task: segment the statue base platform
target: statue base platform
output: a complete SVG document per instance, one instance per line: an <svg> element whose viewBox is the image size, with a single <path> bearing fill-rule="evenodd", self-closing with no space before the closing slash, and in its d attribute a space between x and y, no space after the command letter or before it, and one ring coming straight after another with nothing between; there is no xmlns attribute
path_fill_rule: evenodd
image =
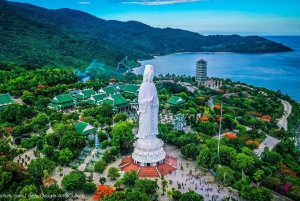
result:
<svg viewBox="0 0 300 201"><path fill-rule="evenodd" d="M136 171L137 171L138 175L138 177L152 177L150 178L160 177L161 175L165 175L177 170L178 165L177 163L177 159L167 155L163 160L163 162L162 163L155 166L140 166L139 164L135 163L134 164L134 160L131 156L123 158L119 166L121 170L121 171L130 172L131 170Z"/></svg>
<svg viewBox="0 0 300 201"><path fill-rule="evenodd" d="M132 154L132 158L134 159L134 163L138 164L141 166L155 166L159 164L163 163L163 161L166 156L166 154L163 148L163 142L154 135L143 139L139 139L134 143L134 147L135 147L134 151Z"/></svg>

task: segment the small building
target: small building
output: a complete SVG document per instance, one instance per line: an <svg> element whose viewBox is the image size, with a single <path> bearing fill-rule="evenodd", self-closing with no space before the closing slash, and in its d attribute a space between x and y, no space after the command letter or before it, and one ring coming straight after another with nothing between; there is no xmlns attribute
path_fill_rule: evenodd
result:
<svg viewBox="0 0 300 201"><path fill-rule="evenodd" d="M51 108L56 109L60 111L66 109L71 108L75 106L76 106L76 102L74 98L69 94L61 94L63 95L56 96L50 101L52 102L48 104L48 107Z"/></svg>
<svg viewBox="0 0 300 201"><path fill-rule="evenodd" d="M110 104L114 109L115 110L118 112L125 111L131 109L131 105L130 105L128 100L124 99L121 94L112 94L114 95L110 95L107 99L103 100L103 102Z"/></svg>
<svg viewBox="0 0 300 201"><path fill-rule="evenodd" d="M78 92L75 96L76 99L81 101L82 100L86 100L90 98L91 96L96 94L96 92L92 89L83 89L85 90L80 90L79 93Z"/></svg>
<svg viewBox="0 0 300 201"><path fill-rule="evenodd" d="M3 111L7 105L13 103L14 101L9 94L10 93L5 93L7 94L0 94L0 111Z"/></svg>
<svg viewBox="0 0 300 201"><path fill-rule="evenodd" d="M91 104L97 106L99 106L107 97L106 93L102 93L100 94L92 95L86 102L86 103Z"/></svg>
<svg viewBox="0 0 300 201"><path fill-rule="evenodd" d="M172 95L171 98L166 102L172 106L178 106L184 103L186 101L184 100L180 97L179 97Z"/></svg>
<svg viewBox="0 0 300 201"><path fill-rule="evenodd" d="M86 136L90 135L94 135L97 131L97 128L96 128L92 126L88 123L82 122L83 121L78 121L78 122L75 127L75 130L82 135Z"/></svg>

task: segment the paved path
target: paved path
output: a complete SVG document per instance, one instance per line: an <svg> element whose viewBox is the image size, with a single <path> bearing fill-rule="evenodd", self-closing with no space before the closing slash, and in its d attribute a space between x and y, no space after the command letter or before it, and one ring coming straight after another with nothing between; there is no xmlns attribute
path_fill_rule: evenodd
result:
<svg viewBox="0 0 300 201"><path fill-rule="evenodd" d="M266 139L259 145L259 148L254 150L254 151L257 155L258 156L260 157L262 152L263 152L265 147L267 147L270 149L268 150L273 150L274 147L279 143L280 143L280 140L276 140L278 139L272 137L268 135L267 135Z"/></svg>
<svg viewBox="0 0 300 201"><path fill-rule="evenodd" d="M284 107L284 114L279 120L277 124L280 128L285 128L283 129L287 130L287 118L291 112L292 108L292 107L289 102L282 100L281 101Z"/></svg>

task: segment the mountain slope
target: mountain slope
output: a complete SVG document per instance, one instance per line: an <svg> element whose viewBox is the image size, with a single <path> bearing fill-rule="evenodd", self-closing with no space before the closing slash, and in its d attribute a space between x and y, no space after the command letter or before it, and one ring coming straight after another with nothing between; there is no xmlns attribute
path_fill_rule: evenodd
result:
<svg viewBox="0 0 300 201"><path fill-rule="evenodd" d="M52 65L72 66L79 67L85 65L95 59L99 59L111 66L114 66L126 55L134 59L150 58L154 55L160 55L178 52L197 52L201 51L214 52L243 52L247 53L258 52L276 52L291 51L290 48L278 43L256 36L241 37L237 35L225 36L218 35L214 36L203 36L197 33L177 29L165 28L166 29L154 28L149 26L135 21L123 22L111 20L107 21L80 11L68 9L49 10L28 4L12 2L1 3L0 8L0 34L5 36L0 40L0 59L10 61L16 61L39 66L43 64Z"/></svg>
<svg viewBox="0 0 300 201"><path fill-rule="evenodd" d="M0 42L0 60L3 61L13 62L28 68L33 68L46 66L65 67L73 67L77 68L86 67L93 59L98 58L103 62L111 66L115 66L120 56L113 51L89 39L87 39L62 29L56 25L51 23L47 23L36 18L32 18L16 9L12 6L8 4L0 2L0 33L1 37Z"/></svg>

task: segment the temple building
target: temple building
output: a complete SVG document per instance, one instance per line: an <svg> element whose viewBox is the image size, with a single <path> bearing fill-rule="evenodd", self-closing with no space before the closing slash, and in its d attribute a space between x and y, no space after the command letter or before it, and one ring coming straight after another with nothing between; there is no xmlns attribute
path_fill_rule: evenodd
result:
<svg viewBox="0 0 300 201"><path fill-rule="evenodd" d="M96 92L92 89L83 89L85 90L80 90L75 96L76 99L80 101L82 100L86 100L91 97L91 96L96 94Z"/></svg>
<svg viewBox="0 0 300 201"><path fill-rule="evenodd" d="M106 99L105 99L102 101L111 105L115 111L120 112L125 111L131 109L131 105L130 105L128 100L124 99L121 94L116 93L116 94L109 95Z"/></svg>
<svg viewBox="0 0 300 201"><path fill-rule="evenodd" d="M202 85L202 83L204 83L207 79L207 62L201 58L200 60L196 62L196 72L195 81L198 82L198 85Z"/></svg>
<svg viewBox="0 0 300 201"><path fill-rule="evenodd" d="M99 93L101 94L92 95L86 102L86 103L91 104L97 106L99 106L107 97L106 93Z"/></svg>
<svg viewBox="0 0 300 201"><path fill-rule="evenodd" d="M59 111L66 109L73 108L75 105L76 107L76 102L74 98L69 94L61 94L63 95L55 96L48 105L49 108L57 109Z"/></svg>
<svg viewBox="0 0 300 201"><path fill-rule="evenodd" d="M171 105L169 106L178 106L184 103L186 101L184 100L180 97L172 95L168 101L166 102L169 104Z"/></svg>
<svg viewBox="0 0 300 201"><path fill-rule="evenodd" d="M101 93L107 93L105 94L110 95L118 92L116 88L112 86L109 86L102 88L98 91Z"/></svg>
<svg viewBox="0 0 300 201"><path fill-rule="evenodd" d="M13 103L14 101L9 94L10 93L5 93L7 94L0 94L0 111L3 111L7 105Z"/></svg>
<svg viewBox="0 0 300 201"><path fill-rule="evenodd" d="M212 78L211 78L207 80L206 81L201 83L201 85L209 88L212 89L218 90L220 86L221 88L222 84L222 80L215 80Z"/></svg>

